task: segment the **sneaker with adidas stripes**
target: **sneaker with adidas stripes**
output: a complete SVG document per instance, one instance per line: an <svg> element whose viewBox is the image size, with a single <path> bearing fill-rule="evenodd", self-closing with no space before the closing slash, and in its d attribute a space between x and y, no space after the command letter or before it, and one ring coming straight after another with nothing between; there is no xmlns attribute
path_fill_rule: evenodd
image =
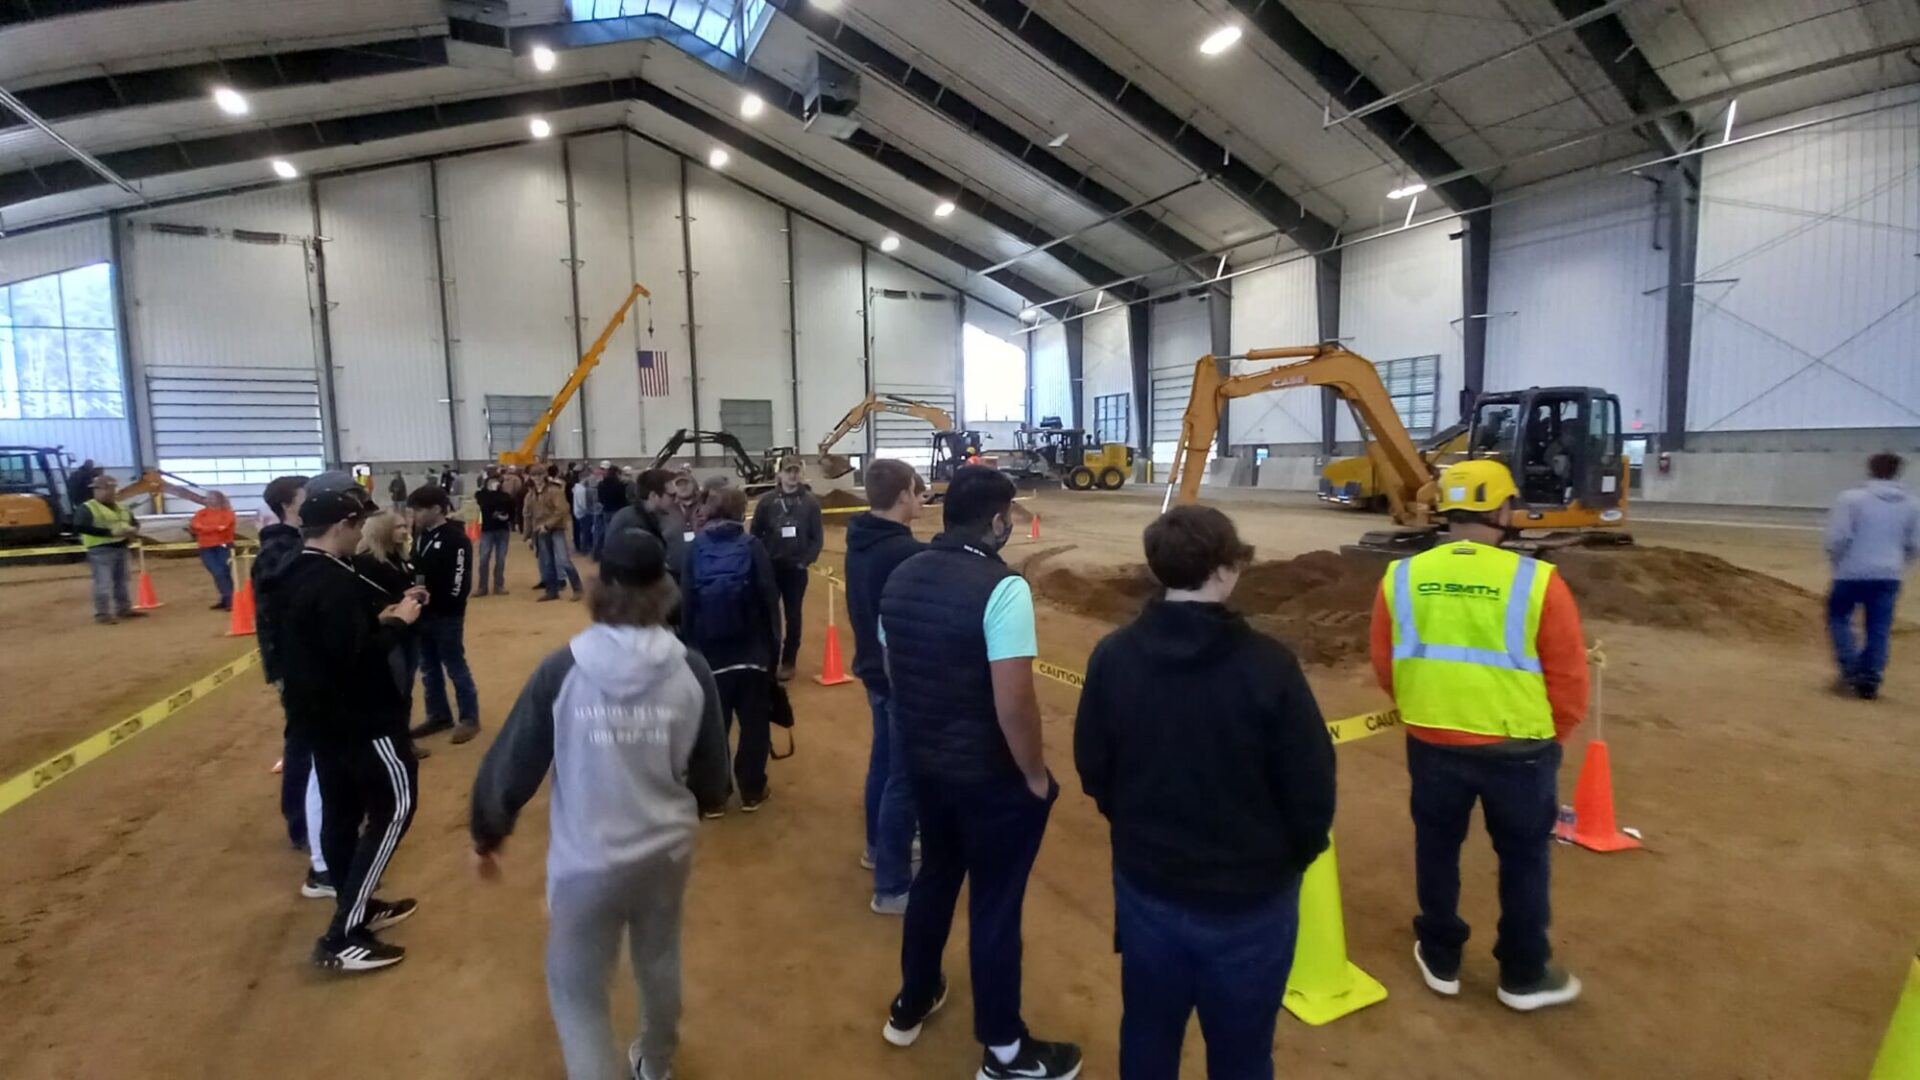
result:
<svg viewBox="0 0 1920 1080"><path fill-rule="evenodd" d="M398 946L382 942L363 928L334 941L324 937L317 942L311 959L315 966L326 970L346 972L359 972L375 970L399 963L405 956L405 950Z"/></svg>

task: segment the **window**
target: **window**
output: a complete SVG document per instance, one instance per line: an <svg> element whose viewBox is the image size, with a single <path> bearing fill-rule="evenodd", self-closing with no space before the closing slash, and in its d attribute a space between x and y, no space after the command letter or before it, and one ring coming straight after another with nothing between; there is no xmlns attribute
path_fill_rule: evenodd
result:
<svg viewBox="0 0 1920 1080"><path fill-rule="evenodd" d="M766 0L665 0L569 0L572 21L586 21L658 14L732 56L744 56L751 42L770 16L772 10Z"/></svg>
<svg viewBox="0 0 1920 1080"><path fill-rule="evenodd" d="M487 425L488 449L489 457L495 457L501 452L517 448L530 432L551 402L550 397L533 395L490 395L485 396L485 417ZM535 453L545 453L551 449L552 433L551 428Z"/></svg>
<svg viewBox="0 0 1920 1080"><path fill-rule="evenodd" d="M721 399L720 404L720 421L721 429L735 436L750 455L761 454L775 445L773 435L772 401L763 399Z"/></svg>
<svg viewBox="0 0 1920 1080"><path fill-rule="evenodd" d="M1119 393L1095 397L1095 422L1093 437L1095 443L1113 442L1131 444L1130 393Z"/></svg>
<svg viewBox="0 0 1920 1080"><path fill-rule="evenodd" d="M118 350L110 264L104 262L0 286L0 419L53 418L123 418L127 412Z"/></svg>
<svg viewBox="0 0 1920 1080"><path fill-rule="evenodd" d="M1402 422L1416 440L1431 435L1435 428L1438 396L1438 355L1431 355L1385 361L1375 365Z"/></svg>
<svg viewBox="0 0 1920 1080"><path fill-rule="evenodd" d="M963 330L964 395L967 423L1024 422L1026 415L1026 350L968 323Z"/></svg>

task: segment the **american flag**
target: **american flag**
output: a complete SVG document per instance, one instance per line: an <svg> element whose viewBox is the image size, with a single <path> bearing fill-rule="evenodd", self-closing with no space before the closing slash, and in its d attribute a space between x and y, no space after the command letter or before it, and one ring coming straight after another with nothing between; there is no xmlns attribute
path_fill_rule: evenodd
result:
<svg viewBox="0 0 1920 1080"><path fill-rule="evenodd" d="M669 375L668 354L663 350L639 350L637 354L640 379L640 389L642 397L665 397L669 395Z"/></svg>

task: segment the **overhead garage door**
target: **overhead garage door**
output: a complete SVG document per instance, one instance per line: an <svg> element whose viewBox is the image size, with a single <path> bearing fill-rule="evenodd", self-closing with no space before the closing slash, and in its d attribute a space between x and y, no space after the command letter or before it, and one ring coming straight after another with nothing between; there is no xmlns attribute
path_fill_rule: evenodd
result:
<svg viewBox="0 0 1920 1080"><path fill-rule="evenodd" d="M324 445L318 377L314 371L288 368L194 367L151 367L146 372L153 439L160 468L197 484L220 489L242 506L256 502L266 483L276 476L293 473L310 475L323 469Z"/></svg>
<svg viewBox="0 0 1920 1080"><path fill-rule="evenodd" d="M876 456L907 461L924 472L932 468L932 428L925 420L915 417L882 412L872 416ZM876 392L883 395L892 394L913 399L939 408L953 415L958 416L957 396L951 388L924 385L876 384Z"/></svg>

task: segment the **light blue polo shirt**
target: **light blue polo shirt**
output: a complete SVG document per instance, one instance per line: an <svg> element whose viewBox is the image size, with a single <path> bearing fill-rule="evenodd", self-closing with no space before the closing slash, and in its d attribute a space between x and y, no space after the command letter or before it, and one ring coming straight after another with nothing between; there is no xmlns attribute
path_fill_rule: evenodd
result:
<svg viewBox="0 0 1920 1080"><path fill-rule="evenodd" d="M1023 577L1009 576L1000 582L989 597L982 624L989 661L1037 657L1037 632L1034 606L1030 586ZM878 639L883 647L887 644L884 619L877 623Z"/></svg>

